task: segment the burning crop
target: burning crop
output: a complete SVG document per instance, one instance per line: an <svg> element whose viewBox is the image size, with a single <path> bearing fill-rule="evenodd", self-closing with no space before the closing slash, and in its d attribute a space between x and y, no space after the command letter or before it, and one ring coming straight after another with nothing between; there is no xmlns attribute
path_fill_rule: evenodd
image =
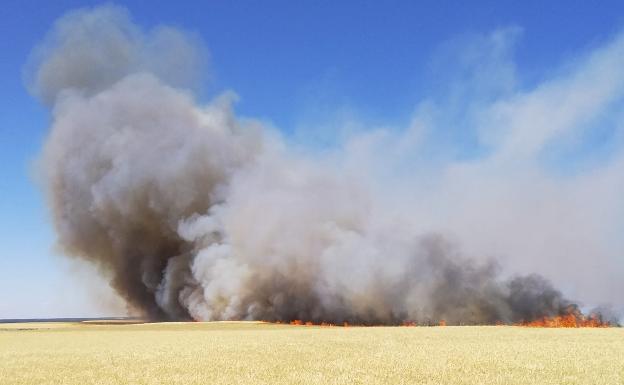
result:
<svg viewBox="0 0 624 385"><path fill-rule="evenodd" d="M603 319L603 315L599 313L591 313L585 316L576 306L569 306L563 314L550 317L545 317L528 321L524 321L516 324L517 326L534 327L557 328L572 328L587 327L591 328L600 327L609 327L618 326L613 321L605 320Z"/></svg>

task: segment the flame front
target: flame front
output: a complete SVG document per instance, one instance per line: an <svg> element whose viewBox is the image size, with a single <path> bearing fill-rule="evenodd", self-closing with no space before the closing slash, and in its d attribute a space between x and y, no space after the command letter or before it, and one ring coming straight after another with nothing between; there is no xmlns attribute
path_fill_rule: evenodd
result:
<svg viewBox="0 0 624 385"><path fill-rule="evenodd" d="M545 317L528 322L522 322L515 324L515 326L534 327L557 328L569 328L592 327L609 327L614 326L609 322L603 320L601 314L592 313L586 316L576 307L569 307L566 311L566 313L561 315L550 317Z"/></svg>
<svg viewBox="0 0 624 385"><path fill-rule="evenodd" d="M591 313L586 315L575 305L569 305L560 315L549 317L544 317L529 321L523 321L512 323L506 323L498 320L494 325L499 326L510 325L524 327L561 328L596 328L615 327L620 325L613 323L604 319L603 315L599 313ZM289 324L295 326L311 326L332 327L337 325L331 322L315 322L296 319L290 321ZM344 322L338 325L345 327L355 326L358 327L382 326L384 325L366 324L352 324L348 322ZM447 326L446 320L441 319L437 322L432 322L420 325L421 326ZM411 327L419 326L415 321L406 320L396 326ZM275 323L282 323L279 320ZM267 323L272 321L263 321Z"/></svg>

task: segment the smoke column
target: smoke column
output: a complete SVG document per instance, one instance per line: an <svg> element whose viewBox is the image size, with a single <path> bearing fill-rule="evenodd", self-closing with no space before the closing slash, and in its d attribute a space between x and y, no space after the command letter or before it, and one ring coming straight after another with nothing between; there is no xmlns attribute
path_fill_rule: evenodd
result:
<svg viewBox="0 0 624 385"><path fill-rule="evenodd" d="M110 279L111 285L133 310L153 319L242 320L302 320L375 324L399 324L407 320L431 324L443 319L450 324L508 323L561 314L571 303L543 277L534 274L502 276L498 264L489 258L469 257L460 251L461 237L445 236L445 230L413 201L422 198L424 189L412 190L412 185L375 172L385 165L364 154L376 133L364 132L326 155L294 150L288 141L256 120L237 117L230 106L234 96L227 93L204 106L194 98L206 57L198 38L167 26L144 32L133 24L125 10L113 5L71 12L58 20L42 44L34 50L27 72L30 91L52 109L52 125L40 162L60 247L65 254L89 261ZM488 136L502 150L492 155L500 166L526 141L531 152L540 143L513 129L505 140ZM488 121L512 127L523 122L505 121L515 106L512 101L488 103ZM470 186L480 180L470 165L452 165L445 172ZM394 139L382 140L376 150L384 151L383 143L408 142L431 109L421 108L413 126ZM441 176L431 195L442 198L454 190ZM486 209L473 220L476 226L489 221ZM457 209L454 213L464 219L468 216ZM529 102L520 105L531 113ZM504 174L494 168L489 175Z"/></svg>

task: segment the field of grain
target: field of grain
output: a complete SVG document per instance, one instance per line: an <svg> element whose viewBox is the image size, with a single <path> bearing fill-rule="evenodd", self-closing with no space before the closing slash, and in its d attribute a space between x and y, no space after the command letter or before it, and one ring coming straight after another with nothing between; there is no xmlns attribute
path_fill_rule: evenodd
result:
<svg viewBox="0 0 624 385"><path fill-rule="evenodd" d="M0 383L7 384L329 384L590 384L624 384L624 329L543 329L512 327L316 327L247 323L186 323L132 324L34 323L30 324L0 324Z"/></svg>

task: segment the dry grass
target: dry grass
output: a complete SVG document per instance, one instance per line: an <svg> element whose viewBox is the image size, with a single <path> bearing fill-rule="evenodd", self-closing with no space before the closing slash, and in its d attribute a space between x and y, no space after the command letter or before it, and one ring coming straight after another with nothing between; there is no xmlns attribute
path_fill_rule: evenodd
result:
<svg viewBox="0 0 624 385"><path fill-rule="evenodd" d="M512 327L459 327L329 328L248 323L180 323L129 325L63 324L24 324L0 325L0 384L323 384L593 384L624 384L624 328L600 329L539 329Z"/></svg>

